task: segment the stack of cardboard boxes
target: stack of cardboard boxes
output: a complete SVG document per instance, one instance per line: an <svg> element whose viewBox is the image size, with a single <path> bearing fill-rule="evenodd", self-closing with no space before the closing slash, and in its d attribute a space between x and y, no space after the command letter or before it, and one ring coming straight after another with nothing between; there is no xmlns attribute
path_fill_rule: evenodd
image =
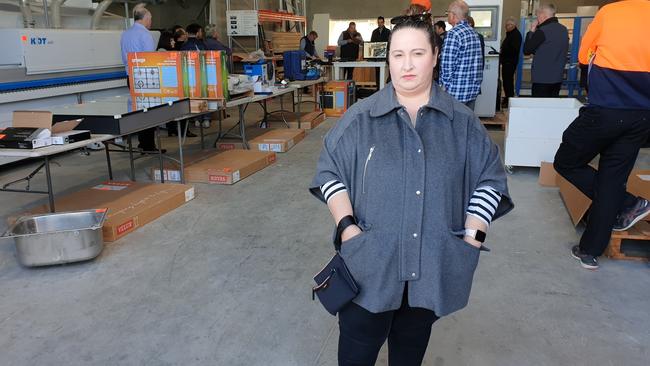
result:
<svg viewBox="0 0 650 366"><path fill-rule="evenodd" d="M225 53L218 51L170 51L168 52L135 52L128 55L129 80L130 92L133 99L134 108L139 109L151 107L184 98L211 100L228 100L228 74L226 57ZM196 103L196 108L202 108L208 105L204 103ZM205 111L199 109L195 111Z"/></svg>

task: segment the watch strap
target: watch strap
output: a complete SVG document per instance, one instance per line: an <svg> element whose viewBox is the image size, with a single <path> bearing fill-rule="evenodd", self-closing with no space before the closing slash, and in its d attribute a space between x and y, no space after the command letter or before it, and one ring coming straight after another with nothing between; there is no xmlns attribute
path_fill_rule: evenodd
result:
<svg viewBox="0 0 650 366"><path fill-rule="evenodd" d="M486 233L480 230L472 229L466 229L465 231L465 235L470 237L476 240L481 243L484 243L486 239Z"/></svg>
<svg viewBox="0 0 650 366"><path fill-rule="evenodd" d="M343 232L351 225L356 225L357 223L356 219L351 215L347 215L342 218L339 222L337 226L336 234L334 242L335 250L340 252L342 241L341 237Z"/></svg>

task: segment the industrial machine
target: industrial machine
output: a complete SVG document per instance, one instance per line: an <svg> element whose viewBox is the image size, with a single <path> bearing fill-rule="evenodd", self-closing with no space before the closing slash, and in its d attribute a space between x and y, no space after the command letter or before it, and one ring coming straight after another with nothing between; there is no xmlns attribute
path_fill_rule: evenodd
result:
<svg viewBox="0 0 650 366"><path fill-rule="evenodd" d="M494 117L496 112L497 98L500 74L499 69L499 58L498 51L500 48L501 37L503 25L503 0L466 0L470 8L470 15L475 19L475 30L479 33L483 35L485 43L485 60L483 74L483 81L481 87L481 93L476 100L475 111L476 115L480 117Z"/></svg>

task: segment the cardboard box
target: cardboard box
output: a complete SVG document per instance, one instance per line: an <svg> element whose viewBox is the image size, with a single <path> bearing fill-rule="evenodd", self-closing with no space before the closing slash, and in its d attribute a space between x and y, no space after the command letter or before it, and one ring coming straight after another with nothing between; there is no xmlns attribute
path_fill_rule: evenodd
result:
<svg viewBox="0 0 650 366"><path fill-rule="evenodd" d="M574 226L577 226L584 217L591 204L591 200L563 177L558 174L557 182L560 189L560 193ZM634 195L650 200L650 170L635 170L630 175L628 179L627 188L628 192ZM650 216L645 220L650 222Z"/></svg>
<svg viewBox="0 0 650 366"><path fill-rule="evenodd" d="M60 144L67 143L71 136L77 136L79 141L91 138L89 131L74 131L74 128L78 126L82 119L64 121L53 123L53 116L52 112L46 111L13 111L12 128L6 129L4 134L0 134L0 147L10 148L31 149L48 146L54 144Z"/></svg>
<svg viewBox="0 0 650 366"><path fill-rule="evenodd" d="M61 212L89 209L108 208L107 219L103 227L103 236L105 241L110 242L121 238L150 222L193 199L195 194L193 186L189 185L128 182L106 182L96 186L81 190L65 196L57 197L57 210ZM41 206L34 212L39 213L48 211L48 206Z"/></svg>
<svg viewBox="0 0 650 366"><path fill-rule="evenodd" d="M181 182L181 177L180 164L166 159L163 165L163 176L166 182ZM216 150L206 150L197 152L184 156L184 164L186 169L189 166L202 160L204 160L214 156L221 151ZM159 163L155 163L151 168L149 174L151 179L157 182L161 180Z"/></svg>
<svg viewBox="0 0 650 366"><path fill-rule="evenodd" d="M302 112L300 115L300 129L310 130L315 128L325 121L326 117L325 113L321 111L314 111L310 112ZM268 117L269 128L286 128L286 125L282 119L282 115L276 113ZM289 128L296 129L298 128L298 113L284 113L284 118L289 126Z"/></svg>
<svg viewBox="0 0 650 366"><path fill-rule="evenodd" d="M207 100L193 99L194 100L190 100L190 112L193 113L203 113L208 111L208 105Z"/></svg>
<svg viewBox="0 0 650 366"><path fill-rule="evenodd" d="M183 69L181 52L175 51L168 52L137 52L129 53L127 57L130 91L131 95L135 97L156 97L161 98L162 103L172 100L177 100L184 96Z"/></svg>
<svg viewBox="0 0 650 366"><path fill-rule="evenodd" d="M342 116L349 107L356 102L356 94L354 81L331 81L326 83L320 95L321 106L327 116Z"/></svg>
<svg viewBox="0 0 650 366"><path fill-rule="evenodd" d="M541 162L540 172L538 182L539 185L547 187L558 187L557 179L558 175L553 166L553 163L545 162Z"/></svg>
<svg viewBox="0 0 650 366"><path fill-rule="evenodd" d="M276 161L276 154L273 152L264 152L249 150L240 150L236 149L223 152L213 157L198 162L189 166L185 170L185 177L187 182L218 184L223 184L228 185L233 184L272 164Z"/></svg>
<svg viewBox="0 0 650 366"><path fill-rule="evenodd" d="M246 147L242 142L234 141L229 141L225 140L227 141L220 141L216 143L216 149L220 151L225 151L239 149L246 149Z"/></svg>
<svg viewBox="0 0 650 366"><path fill-rule="evenodd" d="M147 108L184 98L201 99L227 99L228 95L227 83L228 77L225 54L220 51L171 51L167 52L136 52L128 54L129 83L135 109Z"/></svg>
<svg viewBox="0 0 650 366"><path fill-rule="evenodd" d="M249 141L250 148L262 151L270 151L278 153L283 153L288 151L296 144L304 139L306 134L305 130L301 129L274 129L276 130L271 130L260 136Z"/></svg>
<svg viewBox="0 0 650 366"><path fill-rule="evenodd" d="M227 67L228 59L226 52L216 51L204 51L206 59L206 70L207 96L208 99L229 100L228 79L229 72Z"/></svg>
<svg viewBox="0 0 650 366"><path fill-rule="evenodd" d="M53 113L49 111L34 111L21 110L13 112L12 127L32 127L49 129L53 135L73 130L80 124L83 119L79 119L56 122L55 124L53 121Z"/></svg>

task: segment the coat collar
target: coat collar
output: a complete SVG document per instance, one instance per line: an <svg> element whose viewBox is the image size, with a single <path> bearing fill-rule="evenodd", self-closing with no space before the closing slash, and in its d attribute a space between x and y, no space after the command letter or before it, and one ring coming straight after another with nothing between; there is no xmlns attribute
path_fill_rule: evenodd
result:
<svg viewBox="0 0 650 366"><path fill-rule="evenodd" d="M559 23L559 21L557 17L552 17L548 19L541 23L538 27L540 27L553 23Z"/></svg>
<svg viewBox="0 0 650 366"><path fill-rule="evenodd" d="M377 96L372 107L371 106L370 115L372 117L379 117L387 114L397 109L402 108L402 106L398 101L392 83L388 83L384 88L377 92ZM431 93L429 101L425 106L430 109L435 109L445 114L449 119L453 119L453 100L451 96L443 91L434 81L431 88Z"/></svg>

